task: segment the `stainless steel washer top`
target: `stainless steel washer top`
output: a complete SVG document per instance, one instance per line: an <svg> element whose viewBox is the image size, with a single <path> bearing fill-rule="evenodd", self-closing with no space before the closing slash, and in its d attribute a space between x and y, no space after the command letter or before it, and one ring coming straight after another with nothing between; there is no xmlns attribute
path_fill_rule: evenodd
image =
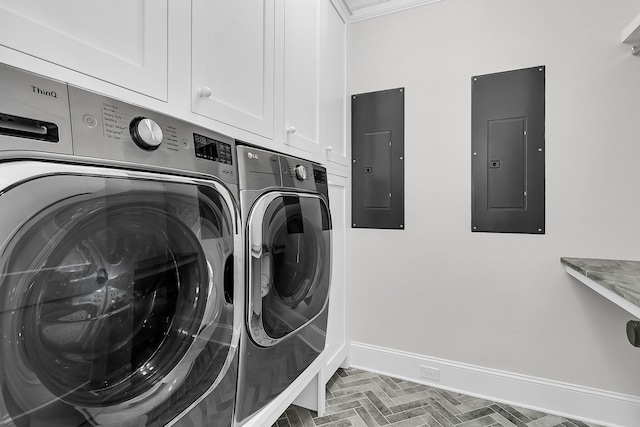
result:
<svg viewBox="0 0 640 427"><path fill-rule="evenodd" d="M234 140L209 130L114 99L0 64L0 359L0 426L99 426L232 425L236 391L241 307L234 305L234 297L243 300L244 287L241 274L239 216Z"/></svg>

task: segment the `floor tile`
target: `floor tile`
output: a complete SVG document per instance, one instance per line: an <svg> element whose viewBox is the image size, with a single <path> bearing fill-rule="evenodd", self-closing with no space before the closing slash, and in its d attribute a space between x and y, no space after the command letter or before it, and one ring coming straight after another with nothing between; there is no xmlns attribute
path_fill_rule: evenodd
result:
<svg viewBox="0 0 640 427"><path fill-rule="evenodd" d="M314 427L315 425L314 421L313 420L313 416L316 414L304 408L297 407L293 405L289 408L294 408L296 411L299 417L302 422L302 426L305 427Z"/></svg>
<svg viewBox="0 0 640 427"><path fill-rule="evenodd" d="M408 410L413 409L427 405L428 403L426 399L418 399L416 400L397 405L389 407L389 409L392 413L396 413L401 412Z"/></svg>
<svg viewBox="0 0 640 427"><path fill-rule="evenodd" d="M493 418L503 427L516 427L515 425L499 413L495 413L490 416Z"/></svg>
<svg viewBox="0 0 640 427"><path fill-rule="evenodd" d="M396 394L396 390L400 390L400 386L399 388L398 385L394 383L395 387L395 390L386 382L381 378L373 378L373 381L389 398L393 398L398 396L398 394Z"/></svg>
<svg viewBox="0 0 640 427"><path fill-rule="evenodd" d="M324 416L319 418L315 412L292 405L278 419L272 427L379 427L383 426L396 427L599 427L594 425L528 409L482 399L365 371L358 369L339 369L327 384L326 410Z"/></svg>
<svg viewBox="0 0 640 427"><path fill-rule="evenodd" d="M401 421L414 418L417 419L421 419L421 416L427 413L423 407L419 407L402 412L393 414L386 417L389 422L393 425Z"/></svg>
<svg viewBox="0 0 640 427"><path fill-rule="evenodd" d="M336 405L339 405L344 403L349 402L363 398L366 395L362 392L356 392L349 394L338 397L331 398L326 400L326 406L329 407Z"/></svg>
<svg viewBox="0 0 640 427"><path fill-rule="evenodd" d="M372 417L376 422L378 426L386 425L389 424L383 414L381 414L377 407L367 398L361 401L364 408Z"/></svg>
<svg viewBox="0 0 640 427"><path fill-rule="evenodd" d="M353 427L367 427L370 425L375 425L375 421L374 424L367 424L359 415L354 417L348 418L348 419L351 423Z"/></svg>
<svg viewBox="0 0 640 427"><path fill-rule="evenodd" d="M389 409L385 403L383 403L379 396L374 393L372 392L374 391L366 391L365 394L369 400L373 403L381 414L385 416L389 415L393 414L392 413Z"/></svg>
<svg viewBox="0 0 640 427"><path fill-rule="evenodd" d="M339 404L331 407L327 407L325 411L325 415L327 415L344 411L350 409L354 409L362 406L360 402L356 400L355 401L351 401Z"/></svg>
<svg viewBox="0 0 640 427"><path fill-rule="evenodd" d="M410 395L400 396L392 399L394 405L390 405L390 407L393 406L402 404L415 401L418 400L425 399L432 396L429 391L422 391L424 392L415 393Z"/></svg>
<svg viewBox="0 0 640 427"><path fill-rule="evenodd" d="M291 427L303 427L303 424L301 419L296 408L292 407L291 407L286 410L285 414L288 421Z"/></svg>
<svg viewBox="0 0 640 427"><path fill-rule="evenodd" d="M343 420L352 416L357 415L353 409L348 409L346 410L330 414L315 418L314 419L315 424L319 426L327 424L328 425L332 425L329 423L334 423Z"/></svg>
<svg viewBox="0 0 640 427"><path fill-rule="evenodd" d="M430 401L435 401L439 405L443 407L450 413L454 415L460 414L462 412L459 407L461 405L455 405L443 397L441 394L434 390L429 391L430 397L426 400Z"/></svg>
<svg viewBox="0 0 640 427"><path fill-rule="evenodd" d="M342 378L343 383L347 383L363 379L372 379L380 377L377 374L369 372L362 372L356 374L345 376L340 376L341 380Z"/></svg>
<svg viewBox="0 0 640 427"><path fill-rule="evenodd" d="M359 408L356 408L356 412L357 412L360 418L365 424L367 426L375 427L380 425L368 410L363 407ZM385 421L386 421L381 415L379 416Z"/></svg>
<svg viewBox="0 0 640 427"><path fill-rule="evenodd" d="M527 423L527 427L555 427L561 425L565 419L557 416L552 415L548 415Z"/></svg>

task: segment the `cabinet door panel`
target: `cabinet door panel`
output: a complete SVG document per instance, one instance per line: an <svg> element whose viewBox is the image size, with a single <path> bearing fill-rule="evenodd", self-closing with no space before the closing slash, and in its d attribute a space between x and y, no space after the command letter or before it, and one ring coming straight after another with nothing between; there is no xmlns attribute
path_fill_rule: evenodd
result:
<svg viewBox="0 0 640 427"><path fill-rule="evenodd" d="M192 110L197 113L228 124L269 138L273 138L274 49L274 0L249 0L239 1L217 0L192 0L192 77L193 95ZM211 91L209 96L199 96L197 92L206 87Z"/></svg>
<svg viewBox="0 0 640 427"><path fill-rule="evenodd" d="M334 175L328 176L330 206L332 221L332 269L327 336L327 350L328 358L327 365L332 365L332 359L338 357L346 345L348 333L346 310L347 297L346 286L346 267L347 241L346 237L348 212L348 179ZM342 360L336 360L337 363L342 363Z"/></svg>
<svg viewBox="0 0 640 427"><path fill-rule="evenodd" d="M331 162L346 166L350 165L346 139L346 64L347 27L345 22L330 0L325 2L326 20L325 32L322 38L323 42L322 49L322 81L320 94L321 98L321 140L327 150L327 160Z"/></svg>
<svg viewBox="0 0 640 427"><path fill-rule="evenodd" d="M320 8L325 2L314 0L297 0L285 2L284 41L284 115L285 143L312 153L320 153L319 136L319 52ZM294 127L296 132L291 132Z"/></svg>
<svg viewBox="0 0 640 427"><path fill-rule="evenodd" d="M112 0L108 2L88 2L80 0L58 0L54 2L45 0L16 1L0 0L0 44L10 48L117 85L163 100L167 99L168 32L168 0Z"/></svg>

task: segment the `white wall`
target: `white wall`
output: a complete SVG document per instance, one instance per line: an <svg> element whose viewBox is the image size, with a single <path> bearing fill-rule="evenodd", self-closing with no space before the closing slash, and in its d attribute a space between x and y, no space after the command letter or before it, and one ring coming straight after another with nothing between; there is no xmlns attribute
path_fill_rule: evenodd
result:
<svg viewBox="0 0 640 427"><path fill-rule="evenodd" d="M620 43L621 32L640 11L640 2L631 0L448 0L352 25L350 90L353 94L405 86L406 210L405 231L351 229L350 323L351 340L459 362L627 394L640 396L640 349L634 349L626 340L625 325L632 317L567 275L560 263L560 256L640 259L640 57L631 56L629 47ZM536 66L546 65L546 235L471 233L470 76Z"/></svg>

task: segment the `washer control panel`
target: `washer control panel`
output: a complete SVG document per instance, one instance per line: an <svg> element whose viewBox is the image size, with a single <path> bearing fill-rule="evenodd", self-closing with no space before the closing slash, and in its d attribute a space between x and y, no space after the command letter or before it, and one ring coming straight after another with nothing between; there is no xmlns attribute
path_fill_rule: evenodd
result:
<svg viewBox="0 0 640 427"><path fill-rule="evenodd" d="M127 164L134 168L158 169L199 173L218 177L229 184L237 184L237 174L235 170L235 140L219 133L170 116L16 68L0 63L0 152L16 151L66 154L95 159L96 163Z"/></svg>
<svg viewBox="0 0 640 427"><path fill-rule="evenodd" d="M202 173L217 176L227 182L237 184L234 162L235 142L232 138L178 119L71 86L69 86L69 94L74 154L83 156L141 164Z"/></svg>

